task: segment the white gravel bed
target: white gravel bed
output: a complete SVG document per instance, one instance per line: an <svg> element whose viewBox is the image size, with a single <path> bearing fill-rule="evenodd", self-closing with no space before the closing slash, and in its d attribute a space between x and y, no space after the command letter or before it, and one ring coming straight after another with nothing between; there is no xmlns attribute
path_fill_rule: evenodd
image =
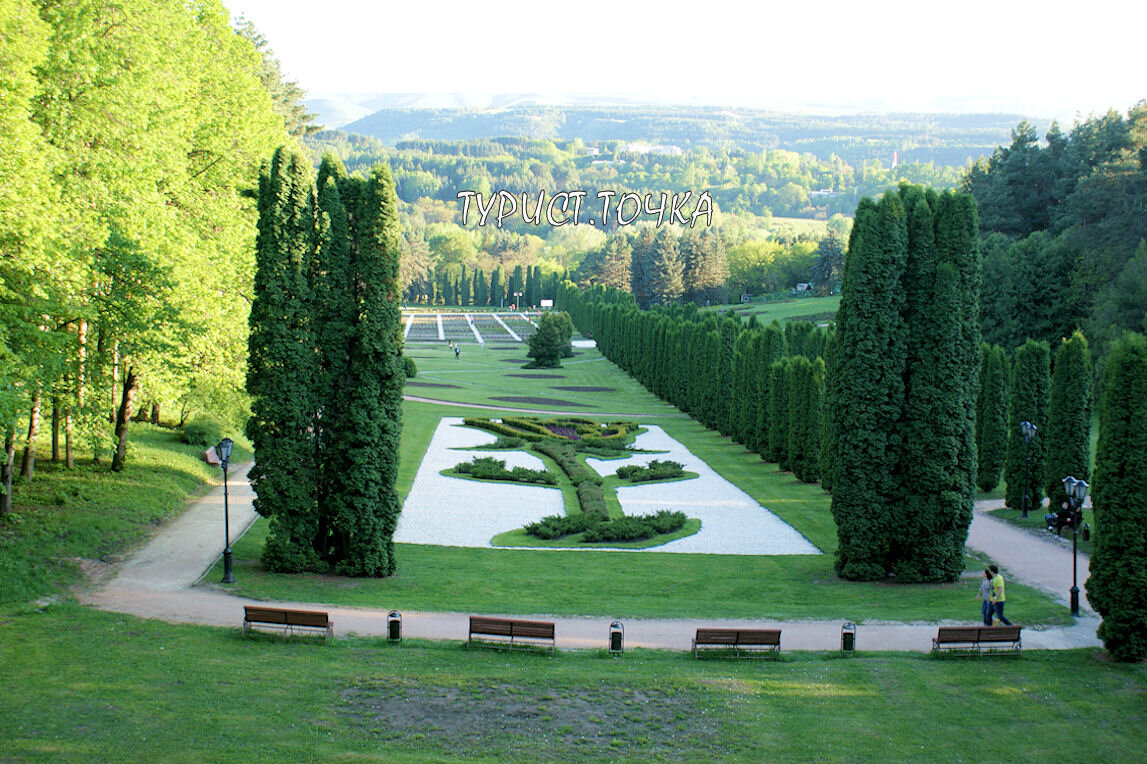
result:
<svg viewBox="0 0 1147 764"><path fill-rule="evenodd" d="M552 488L475 481L442 476L438 473L477 456L491 456L505 461L508 469L518 465L536 470L545 466L540 458L522 451L461 451L496 441L494 434L463 426L461 418L442 418L439 423L405 502L394 538L395 542L452 546L489 547L492 536L564 511L561 492ZM655 548L632 551L756 555L819 554L819 550L790 526L719 475L659 427L651 426L637 440L636 447L668 453L642 454L618 460L586 459L589 466L606 476L624 464L645 464L654 459L677 461L700 477L684 481L620 487L617 493L626 514L648 514L663 509L679 510L703 522L699 533Z"/></svg>
<svg viewBox="0 0 1147 764"><path fill-rule="evenodd" d="M470 460L475 456L490 456L505 461L508 468L522 466L534 469L544 468L544 463L536 456L520 451L477 451L455 450L493 443L497 437L491 433L463 426L461 418L442 418L439 423L418 471L411 491L404 504L394 537L394 542L451 546L488 547L493 536L541 519L546 516L565 513L561 493L557 488L477 481L443 476L439 472Z"/></svg>
<svg viewBox="0 0 1147 764"><path fill-rule="evenodd" d="M575 348L587 349L596 347L596 340L586 340L571 340L571 346Z"/></svg>
<svg viewBox="0 0 1147 764"><path fill-rule="evenodd" d="M671 542L647 551L689 553L764 555L821 554L819 550L792 527L721 476L657 426L647 426L647 432L638 436L634 447L668 453L640 454L624 459L610 460L587 459L587 463L601 475L614 474L618 467L626 465L646 465L653 460L670 460L682 464L685 470L699 474L695 479L645 485L620 486L617 493L624 512L629 515L651 514L663 509L683 511L688 517L701 519L702 527L697 534Z"/></svg>

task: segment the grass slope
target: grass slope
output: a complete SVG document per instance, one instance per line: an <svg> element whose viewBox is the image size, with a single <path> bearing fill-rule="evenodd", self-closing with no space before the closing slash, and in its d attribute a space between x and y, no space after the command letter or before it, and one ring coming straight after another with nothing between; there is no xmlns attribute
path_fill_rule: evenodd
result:
<svg viewBox="0 0 1147 764"><path fill-rule="evenodd" d="M832 654L785 654L780 661L694 660L685 653L637 650L612 659L599 652L559 652L555 657L410 641L392 647L379 640L341 638L326 647L313 640L265 635L243 638L237 630L173 625L61 604L42 610L0 609L0 684L10 688L0 720L0 759L65 761L386 760L418 762L467 761L927 761L996 762L1005 748L1008 760L1023 762L1139 762L1145 737L1147 665L1112 664L1101 651L1026 652L1022 659L934 659L921 655L862 653L845 659Z"/></svg>

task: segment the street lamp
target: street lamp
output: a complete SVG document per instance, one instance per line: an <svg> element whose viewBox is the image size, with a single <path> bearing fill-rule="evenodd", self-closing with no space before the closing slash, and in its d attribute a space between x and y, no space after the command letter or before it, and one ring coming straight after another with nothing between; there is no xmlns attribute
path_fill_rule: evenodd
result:
<svg viewBox="0 0 1147 764"><path fill-rule="evenodd" d="M229 522L228 473L228 466L233 447L233 440L225 438L214 448L220 461L224 474L225 538L224 563L224 572L222 583L229 584L235 582L232 569L232 551L230 545Z"/></svg>
<svg viewBox="0 0 1147 764"><path fill-rule="evenodd" d="M1027 519L1029 510L1030 456L1030 444L1035 435L1038 428L1030 422L1026 420L1020 423L1020 426L1025 445L1025 466L1024 481L1022 503L1022 517Z"/></svg>
<svg viewBox="0 0 1147 764"><path fill-rule="evenodd" d="M521 291L514 291L513 294L515 298L515 306L518 311L522 311L521 298L524 293Z"/></svg>
<svg viewBox="0 0 1147 764"><path fill-rule="evenodd" d="M1079 589L1077 583L1077 565L1076 561L1077 549L1077 531L1082 519L1082 507L1088 491L1089 485L1086 481L1075 479L1072 475L1064 478L1062 482L1064 486L1068 507L1071 513L1071 518L1073 534L1073 582L1070 592L1070 607L1072 616L1079 616Z"/></svg>

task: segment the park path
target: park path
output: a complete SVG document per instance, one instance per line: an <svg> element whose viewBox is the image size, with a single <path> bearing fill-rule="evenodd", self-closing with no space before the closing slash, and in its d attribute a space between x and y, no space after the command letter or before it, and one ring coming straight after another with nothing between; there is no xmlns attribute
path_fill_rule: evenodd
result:
<svg viewBox="0 0 1147 764"><path fill-rule="evenodd" d="M110 611L180 623L239 628L242 621L242 605L254 601L231 595L213 582L200 581L223 553L223 486L213 489L134 553L109 579L78 595L82 602ZM1043 589L1067 604L1071 578L1071 549L1008 525L986 514L995 504L977 504L967 546L986 553L1000 564L1008 578ZM625 646L687 650L698 626L763 625L759 622L724 619L624 619ZM937 623L865 623L857 626L856 649L928 652ZM1101 646L1094 634L1100 620L1088 607L1072 626L1024 630L1024 646L1030 649L1058 649ZM387 602L375 608L330 607L322 603L274 602L276 606L327 610L339 634L386 635ZM768 627L783 629L785 650L835 650L840 648L842 623L838 621L767 622ZM468 613L402 612L402 628L404 637L464 641L468 631ZM605 648L611 618L601 617L553 617L540 615L555 622L559 648ZM249 464L234 467L229 485L231 540L237 539L254 522L253 492L245 479ZM977 623L978 608L969 582L968 617L950 624ZM1086 580L1087 558L1080 554L1080 583Z"/></svg>

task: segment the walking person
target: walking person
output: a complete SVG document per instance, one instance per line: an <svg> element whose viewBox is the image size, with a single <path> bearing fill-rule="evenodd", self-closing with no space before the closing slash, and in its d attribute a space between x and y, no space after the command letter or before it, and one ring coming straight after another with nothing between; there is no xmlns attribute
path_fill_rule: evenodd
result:
<svg viewBox="0 0 1147 764"><path fill-rule="evenodd" d="M1005 584L1003 576L999 572L998 565L993 564L989 566L989 570L992 575L991 588L991 596L995 617L1002 623L1006 625L1012 625L1010 621L1004 616L1005 598Z"/></svg>
<svg viewBox="0 0 1147 764"><path fill-rule="evenodd" d="M990 570L985 568L983 577L981 579L978 596L981 601L981 612L984 625L991 626L992 624L994 608L992 600L992 576Z"/></svg>

